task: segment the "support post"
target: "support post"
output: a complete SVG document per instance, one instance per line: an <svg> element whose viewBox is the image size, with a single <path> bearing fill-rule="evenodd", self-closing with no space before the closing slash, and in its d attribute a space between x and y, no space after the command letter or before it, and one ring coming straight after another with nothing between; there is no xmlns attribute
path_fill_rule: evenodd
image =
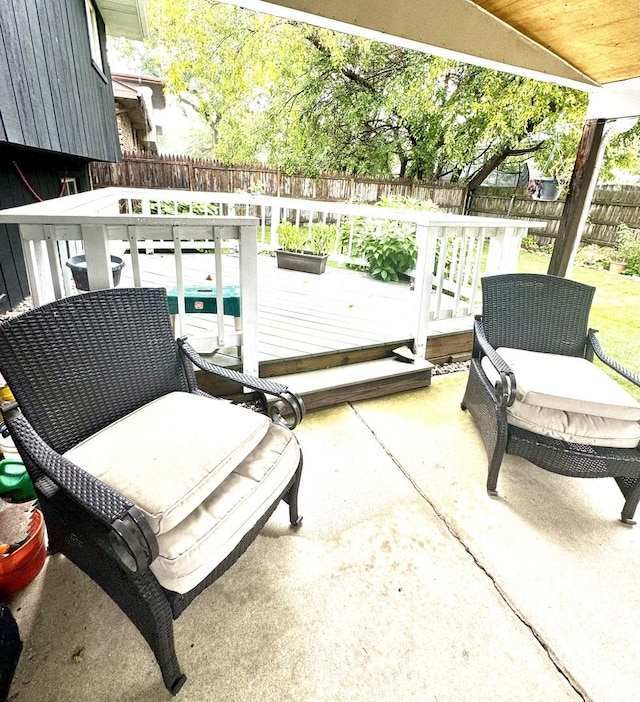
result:
<svg viewBox="0 0 640 702"><path fill-rule="evenodd" d="M573 259L573 253L581 237L588 214L598 175L602 149L605 141L604 134L607 119L591 119L586 121L578 148L577 156L555 242L548 270L549 275L565 277Z"/></svg>

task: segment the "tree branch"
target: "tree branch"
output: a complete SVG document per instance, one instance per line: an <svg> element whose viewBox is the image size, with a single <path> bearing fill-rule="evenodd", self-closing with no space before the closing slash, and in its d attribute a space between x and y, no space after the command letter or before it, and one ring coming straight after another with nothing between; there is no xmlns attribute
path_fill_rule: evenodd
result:
<svg viewBox="0 0 640 702"><path fill-rule="evenodd" d="M546 140L527 148L513 149L507 146L495 154L476 171L468 181L468 189L472 190L480 186L490 174L496 168L507 158L513 156L519 156L535 152L541 149L546 142Z"/></svg>

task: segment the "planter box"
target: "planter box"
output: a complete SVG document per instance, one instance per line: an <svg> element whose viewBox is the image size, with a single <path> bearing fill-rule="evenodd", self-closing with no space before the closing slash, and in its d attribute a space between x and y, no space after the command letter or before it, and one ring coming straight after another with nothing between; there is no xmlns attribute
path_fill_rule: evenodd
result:
<svg viewBox="0 0 640 702"><path fill-rule="evenodd" d="M286 251L277 248L276 255L278 268L283 268L315 274L320 274L325 271L328 254L322 255L316 255L308 253L302 253Z"/></svg>

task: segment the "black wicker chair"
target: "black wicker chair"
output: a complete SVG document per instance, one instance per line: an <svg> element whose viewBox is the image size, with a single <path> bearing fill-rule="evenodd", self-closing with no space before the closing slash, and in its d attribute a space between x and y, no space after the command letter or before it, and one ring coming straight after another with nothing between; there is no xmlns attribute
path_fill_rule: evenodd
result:
<svg viewBox="0 0 640 702"><path fill-rule="evenodd" d="M555 276L531 274L511 274L486 277L482 281L483 314L476 317L471 365L467 386L461 407L469 410L483 438L489 461L487 487L489 495L496 496L497 479L505 452L523 457L535 465L558 474L579 477L614 477L625 499L620 521L630 525L634 524L633 517L640 498L640 450L637 445L625 447L594 445L557 438L514 425L513 410L519 397L518 372L514 361L511 368L504 357L509 349L515 349L580 358L593 361L594 354L605 364L639 387L640 377L623 367L603 352L594 329L588 329L588 319L595 288ZM598 373L590 363L585 369L592 373Z"/></svg>
<svg viewBox="0 0 640 702"><path fill-rule="evenodd" d="M297 497L302 466L302 454L291 430L304 416L303 400L283 386L204 362L184 340L174 340L164 289L127 289L97 291L60 300L8 320L0 325L0 368L18 403L3 403L2 414L32 479L46 521L50 552L64 554L107 592L141 632L155 654L167 689L175 695L186 679L179 666L174 649L173 622L202 591L226 571L250 545L281 500L288 502L291 525L299 525ZM212 397L198 390L193 365L253 391L251 404L263 413ZM190 420L207 425L204 438L190 437L172 471L156 479L138 456L144 443L152 461L165 461L169 445L176 446ZM170 510L186 509L186 514L170 513L175 525L163 522L169 512L158 515L128 495L131 481L139 480L142 493L166 487L177 498ZM205 513L204 553L182 543L181 526L214 506L217 514ZM111 468L125 477L126 489L110 483L111 473L97 477L89 471L95 461L113 461ZM109 440L109 436L121 436L133 416L140 432L129 443ZM185 571L167 576L165 560L175 557ZM191 486L179 487L194 469L196 450L201 464ZM145 425L148 411L162 414L158 426ZM212 455L222 450L226 451L214 470L207 463ZM208 421L209 414L214 417L230 417L222 428L217 420ZM208 529L215 516L219 523L213 537ZM193 416L185 418L183 408L195 405ZM231 444L235 435L241 435L241 449ZM177 589L166 585L173 578L180 583ZM186 551L177 555L176 539ZM277 397L269 406L266 395ZM180 478L173 487L172 474ZM77 463L64 455L78 456Z"/></svg>

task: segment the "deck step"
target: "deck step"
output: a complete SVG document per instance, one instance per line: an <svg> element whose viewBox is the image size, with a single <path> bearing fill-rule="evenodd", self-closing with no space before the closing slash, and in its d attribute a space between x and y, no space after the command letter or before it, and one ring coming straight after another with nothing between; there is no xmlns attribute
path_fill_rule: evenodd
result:
<svg viewBox="0 0 640 702"><path fill-rule="evenodd" d="M338 404L344 402L375 398L397 392L426 387L430 385L433 365L427 361L420 363L406 363L393 358L385 358L376 360L350 364L342 366L273 377L268 379L285 384L302 397L307 409L314 409Z"/></svg>

